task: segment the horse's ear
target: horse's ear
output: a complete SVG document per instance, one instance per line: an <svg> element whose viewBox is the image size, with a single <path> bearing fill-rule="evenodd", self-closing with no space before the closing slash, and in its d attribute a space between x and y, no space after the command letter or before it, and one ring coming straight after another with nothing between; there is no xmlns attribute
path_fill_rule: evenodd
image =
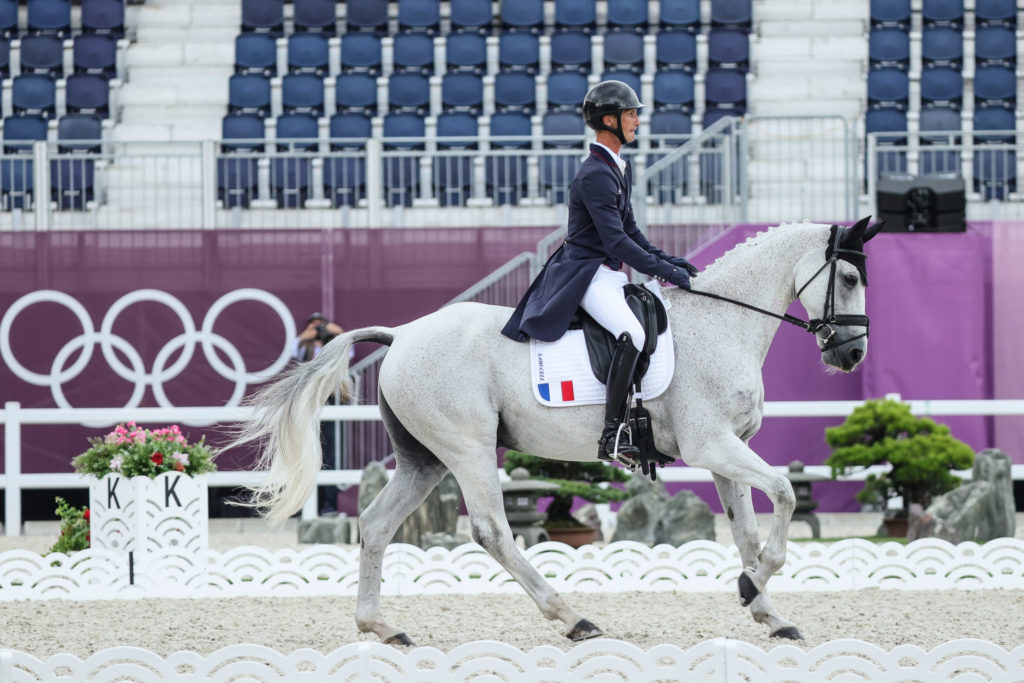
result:
<svg viewBox="0 0 1024 683"><path fill-rule="evenodd" d="M868 241L881 231L886 222L887 221L883 218L868 227L865 231L863 238L864 243Z"/></svg>
<svg viewBox="0 0 1024 683"><path fill-rule="evenodd" d="M861 219L847 231L844 241L857 240L865 241L868 239L864 234L871 217L868 216Z"/></svg>

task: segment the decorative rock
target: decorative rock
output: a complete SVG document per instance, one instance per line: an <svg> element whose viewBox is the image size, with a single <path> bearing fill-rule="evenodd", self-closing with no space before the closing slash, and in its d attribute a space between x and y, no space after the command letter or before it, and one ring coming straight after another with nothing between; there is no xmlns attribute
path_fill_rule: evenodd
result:
<svg viewBox="0 0 1024 683"><path fill-rule="evenodd" d="M364 467L359 486L357 501L357 505L358 513L361 515L364 511L380 492L386 484L388 480L387 471L383 463L376 461L370 463Z"/></svg>
<svg viewBox="0 0 1024 683"><path fill-rule="evenodd" d="M581 507L572 514L573 518L582 524L596 529L595 540L600 541L604 539L601 530L602 523L595 504L593 503L587 503Z"/></svg>
<svg viewBox="0 0 1024 683"><path fill-rule="evenodd" d="M972 481L934 499L928 509L913 520L908 536L911 540L927 536L937 537L956 543L968 540L983 542L1002 537L1014 537L1016 529L1015 508L1012 487L1011 463L1008 455L996 449L986 449L977 454L972 471Z"/></svg>
<svg viewBox="0 0 1024 683"><path fill-rule="evenodd" d="M634 476L626 484L626 489L632 496L622 504L617 517L615 531L612 537L612 542L626 540L630 540L644 543L653 544L655 539L655 528L662 515L669 496L661 479L652 483L647 477Z"/></svg>
<svg viewBox="0 0 1024 683"><path fill-rule="evenodd" d="M310 520L301 521L298 528L298 542L312 544L348 544L350 540L350 528L349 521L346 515L340 515L333 517L320 517Z"/></svg>
<svg viewBox="0 0 1024 683"><path fill-rule="evenodd" d="M687 542L697 540L716 540L714 518L708 505L693 492L684 489L668 500L654 530L654 544L665 543L677 547Z"/></svg>

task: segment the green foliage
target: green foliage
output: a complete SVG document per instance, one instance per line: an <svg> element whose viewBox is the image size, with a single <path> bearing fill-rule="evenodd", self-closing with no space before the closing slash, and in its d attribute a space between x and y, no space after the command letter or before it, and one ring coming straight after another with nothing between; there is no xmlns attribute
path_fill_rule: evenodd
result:
<svg viewBox="0 0 1024 683"><path fill-rule="evenodd" d="M60 520L60 535L57 541L50 549L50 553L58 552L68 554L72 552L89 548L90 540L89 511L87 507L77 508L68 504L62 497L56 497L57 508L54 512Z"/></svg>
<svg viewBox="0 0 1024 683"><path fill-rule="evenodd" d="M975 454L969 446L951 435L948 426L937 423L929 418L918 418L911 414L909 405L890 399L867 401L853 411L842 425L826 429L825 438L834 451L825 463L831 467L833 478L868 466L889 463L892 468L888 474L868 475L864 489L856 496L860 502L884 505L891 497L902 496L905 510L912 502L927 507L933 497L959 486L960 479L951 474L949 470L965 470L972 466Z"/></svg>
<svg viewBox="0 0 1024 683"><path fill-rule="evenodd" d="M589 462L572 462L551 460L512 450L505 452L504 470L509 473L517 467L522 467L530 473L531 478L549 481L560 486L559 490L554 493L554 498L548 509L548 517L550 521L571 519L570 513L574 497L579 497L594 503L605 503L626 500L630 494L619 488L598 486L598 484L608 482L627 482L632 476L620 468L597 461Z"/></svg>
<svg viewBox="0 0 1024 683"><path fill-rule="evenodd" d="M117 473L126 477L143 476L155 477L163 472L176 471L194 476L215 470L212 451L205 444L205 436L197 443L189 444L177 425L160 429L150 430L139 427L133 422L120 424L111 432L103 437L94 437L88 441L93 445L87 451L75 457L72 461L75 471L100 478L109 473Z"/></svg>

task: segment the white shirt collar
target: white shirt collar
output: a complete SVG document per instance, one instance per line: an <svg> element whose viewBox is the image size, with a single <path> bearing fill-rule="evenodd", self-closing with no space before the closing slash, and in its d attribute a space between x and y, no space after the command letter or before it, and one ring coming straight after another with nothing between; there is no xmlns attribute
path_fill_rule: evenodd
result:
<svg viewBox="0 0 1024 683"><path fill-rule="evenodd" d="M623 175L625 172L626 164L625 160L621 158L618 154L605 145L599 142L594 141L594 144L598 145L607 151L611 156L620 170Z"/></svg>

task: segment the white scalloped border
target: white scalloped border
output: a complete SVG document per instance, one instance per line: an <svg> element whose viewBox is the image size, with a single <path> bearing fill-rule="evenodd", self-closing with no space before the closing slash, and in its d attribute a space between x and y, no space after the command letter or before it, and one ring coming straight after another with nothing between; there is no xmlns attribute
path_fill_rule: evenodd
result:
<svg viewBox="0 0 1024 683"><path fill-rule="evenodd" d="M357 594L358 550L319 544L301 550L270 550L253 546L191 554L174 551L145 556L130 569L124 553L94 549L72 554L41 555L21 549L0 553L0 601L61 598L83 600L152 597L233 597L348 596ZM879 544L852 538L833 543L789 543L786 565L771 580L772 591L837 591L870 588L923 590L1024 588L1024 541L1005 537L981 545L969 542L954 545L938 539L923 539L905 545L894 542ZM559 592L676 591L734 591L741 564L736 547L696 540L679 547L622 542L573 549L561 543L541 543L524 551L529 560ZM384 595L514 593L521 590L504 569L477 544L467 544L452 550L393 544L384 555Z"/></svg>

